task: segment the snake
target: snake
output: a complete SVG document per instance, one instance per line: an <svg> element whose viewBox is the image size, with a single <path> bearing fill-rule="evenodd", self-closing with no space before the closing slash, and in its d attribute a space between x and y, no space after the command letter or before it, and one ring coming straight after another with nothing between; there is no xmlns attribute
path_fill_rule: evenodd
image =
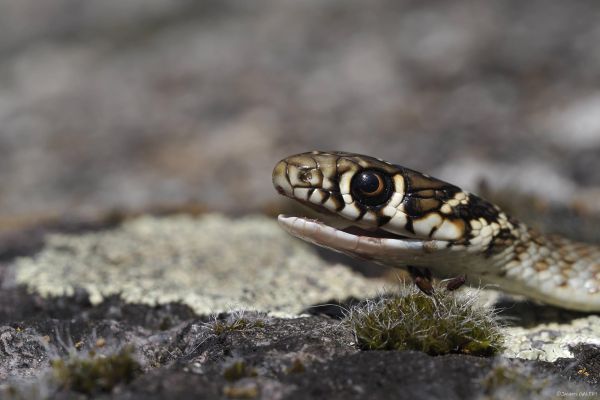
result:
<svg viewBox="0 0 600 400"><path fill-rule="evenodd" d="M280 214L278 218L279 225L290 234L305 241L354 257L397 268L425 268L441 279L464 276L467 285L491 287L560 308L586 312L600 312L600 247L559 236L543 234L509 215L498 206L457 186L423 173L370 156L336 151L312 151L287 157L277 163L273 170L272 181L277 192L317 211L317 218Z"/></svg>

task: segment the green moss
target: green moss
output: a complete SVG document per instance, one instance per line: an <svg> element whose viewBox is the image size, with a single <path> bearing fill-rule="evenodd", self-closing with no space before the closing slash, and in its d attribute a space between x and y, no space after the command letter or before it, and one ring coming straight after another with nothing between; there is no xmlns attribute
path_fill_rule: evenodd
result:
<svg viewBox="0 0 600 400"><path fill-rule="evenodd" d="M229 398L246 399L252 399L258 397L259 393L258 385L254 382L249 382L240 386L226 385L223 389L223 394Z"/></svg>
<svg viewBox="0 0 600 400"><path fill-rule="evenodd" d="M66 359L53 360L51 364L56 381L64 388L83 393L89 394L99 392L109 392L118 384L130 382L140 371L140 366L133 357L133 351L131 347L126 347L116 354L105 356L96 355L93 351L89 353L89 357L72 356Z"/></svg>
<svg viewBox="0 0 600 400"><path fill-rule="evenodd" d="M221 321L219 320L215 321L212 327L213 331L216 335L220 335L224 333L244 330L248 328L250 324L248 320L244 319L240 319L233 321Z"/></svg>
<svg viewBox="0 0 600 400"><path fill-rule="evenodd" d="M352 308L344 320L354 331L357 342L362 349L371 350L419 350L432 355L459 353L486 356L495 354L502 349L503 339L497 317L492 310L477 307L474 303L474 299L458 292L451 292L438 286L432 296L426 295L412 286L401 293L384 296L376 300L371 300Z"/></svg>
<svg viewBox="0 0 600 400"><path fill-rule="evenodd" d="M228 315L225 319L215 319L211 324L211 328L214 334L219 335L226 333L256 328L264 328L264 321L255 317L251 318L245 318L243 312L239 312Z"/></svg>
<svg viewBox="0 0 600 400"><path fill-rule="evenodd" d="M235 362L228 367L224 370L223 375L226 380L231 382L239 380L246 377L253 377L257 376L256 371L248 366L243 360Z"/></svg>
<svg viewBox="0 0 600 400"><path fill-rule="evenodd" d="M293 362L291 366L286 371L288 374L301 373L305 372L306 369L304 365L301 360L296 358Z"/></svg>

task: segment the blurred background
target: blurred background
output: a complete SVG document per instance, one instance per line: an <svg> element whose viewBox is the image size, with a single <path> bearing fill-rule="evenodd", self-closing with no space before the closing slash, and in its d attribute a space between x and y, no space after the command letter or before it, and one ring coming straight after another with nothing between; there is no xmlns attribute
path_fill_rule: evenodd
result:
<svg viewBox="0 0 600 400"><path fill-rule="evenodd" d="M595 212L600 209L600 6L595 1L419 1L277 0L244 1L222 0L0 0L0 230L58 216L86 217L115 210L130 211L195 204L208 209L237 214L264 210L276 203L278 197L271 184L271 169L279 159L292 153L318 149L365 153L423 171L476 191L481 185L505 193L527 193L545 201Z"/></svg>

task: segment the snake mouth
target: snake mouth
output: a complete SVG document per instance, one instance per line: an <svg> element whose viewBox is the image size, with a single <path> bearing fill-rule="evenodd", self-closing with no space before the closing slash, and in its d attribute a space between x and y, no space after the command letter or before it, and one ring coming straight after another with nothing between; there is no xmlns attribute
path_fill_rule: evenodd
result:
<svg viewBox="0 0 600 400"><path fill-rule="evenodd" d="M353 225L347 228L341 229L330 226L319 220L302 217L283 215L278 215L278 221L282 228L292 235L309 242L340 252L366 259L374 259L388 251L396 251L403 250L409 253L414 252L419 254L430 245L439 241L425 241L393 234L380 229L369 231Z"/></svg>
<svg viewBox="0 0 600 400"><path fill-rule="evenodd" d="M300 199L288 196L285 196L291 198L303 206L313 211L312 214L318 216L317 218L292 216L284 215L279 215L279 221L285 229L285 223L288 223L288 218L294 218L329 227L347 234L353 235L359 237L384 238L392 239L413 240L418 240L416 239L390 232L380 228L370 229L366 229L358 225L353 225L346 221L339 220L336 213L305 200ZM345 227L341 228L338 226L329 225L332 220L338 219ZM286 221L282 223L282 218ZM322 217L324 219L319 219L318 217Z"/></svg>

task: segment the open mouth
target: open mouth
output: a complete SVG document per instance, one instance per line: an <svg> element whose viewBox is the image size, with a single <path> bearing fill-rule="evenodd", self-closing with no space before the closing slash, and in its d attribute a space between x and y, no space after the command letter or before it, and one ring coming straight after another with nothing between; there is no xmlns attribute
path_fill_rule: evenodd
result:
<svg viewBox="0 0 600 400"><path fill-rule="evenodd" d="M412 240L405 236L400 235L389 232L379 228L374 230L369 230L356 226L350 226L350 227L342 229L342 231L353 235L360 236L364 236L376 238L400 239L405 240ZM413 241L417 239L412 239Z"/></svg>
<svg viewBox="0 0 600 400"><path fill-rule="evenodd" d="M278 218L279 224L290 234L306 241L344 253L371 259L389 251L422 251L425 242L418 239L409 238L387 232L381 229L370 231L356 226L340 229L330 226L319 220L301 217L290 216L281 214Z"/></svg>
<svg viewBox="0 0 600 400"><path fill-rule="evenodd" d="M285 229L285 224L289 223L289 218L295 218L298 220L304 220L310 223L315 223L323 226L327 226L351 235L359 237L384 238L391 239L414 240L408 237L389 232L381 228L371 229L366 229L356 225L352 225L342 228L335 226L328 225L328 221L332 218L336 218L337 214L316 205L308 201L295 198L292 198L302 205L314 211L313 214L318 216L322 216L323 220L318 218L290 216L284 215L279 215L279 221Z"/></svg>

